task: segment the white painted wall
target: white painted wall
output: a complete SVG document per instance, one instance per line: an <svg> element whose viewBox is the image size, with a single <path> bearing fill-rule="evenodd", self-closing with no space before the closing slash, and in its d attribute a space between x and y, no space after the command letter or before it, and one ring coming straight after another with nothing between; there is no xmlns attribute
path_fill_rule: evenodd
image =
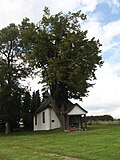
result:
<svg viewBox="0 0 120 160"><path fill-rule="evenodd" d="M79 115L86 114L86 112L76 105L68 114L69 115Z"/></svg>
<svg viewBox="0 0 120 160"><path fill-rule="evenodd" d="M56 114L52 108L47 108L49 109L44 110L41 112L37 114L37 125L35 125L35 115L34 118L34 131L41 130L49 130L53 129L60 128L60 124L59 120L56 115ZM43 123L43 112L45 112L45 123Z"/></svg>
<svg viewBox="0 0 120 160"><path fill-rule="evenodd" d="M47 110L44 110L41 112L37 114L37 125L35 125L35 116L34 119L34 131L39 130L50 130L50 125L49 120L50 118L49 109L45 109ZM43 112L45 112L45 123L43 123Z"/></svg>
<svg viewBox="0 0 120 160"><path fill-rule="evenodd" d="M52 108L50 109L50 113L51 117L50 115L51 119L51 129L61 128L60 127L60 122L56 114ZM53 123L53 121L54 121L54 122Z"/></svg>

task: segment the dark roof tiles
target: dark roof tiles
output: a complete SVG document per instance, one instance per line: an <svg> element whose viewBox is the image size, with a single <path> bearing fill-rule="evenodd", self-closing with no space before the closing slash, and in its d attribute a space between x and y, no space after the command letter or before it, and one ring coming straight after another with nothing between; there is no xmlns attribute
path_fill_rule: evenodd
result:
<svg viewBox="0 0 120 160"><path fill-rule="evenodd" d="M42 103L35 113L35 114L39 113L44 110L50 107L52 107L54 110L53 102L52 104L52 99L51 95L48 96L47 94L47 97ZM70 101L68 100L66 103L65 108L65 112L64 110L63 114L66 114L70 112L76 105L86 113L87 113L87 111L81 107L81 106L76 103L74 104Z"/></svg>

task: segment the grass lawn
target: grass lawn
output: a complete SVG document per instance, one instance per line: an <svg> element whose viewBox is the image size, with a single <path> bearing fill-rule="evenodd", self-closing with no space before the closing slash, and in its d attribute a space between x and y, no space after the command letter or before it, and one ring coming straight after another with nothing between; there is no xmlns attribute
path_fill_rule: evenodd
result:
<svg viewBox="0 0 120 160"><path fill-rule="evenodd" d="M72 158L78 159L81 160L120 160L120 125L116 125L112 126L90 126L87 131L75 132L66 133L61 131L40 132L18 133L14 133L10 135L0 135L0 160L72 160Z"/></svg>

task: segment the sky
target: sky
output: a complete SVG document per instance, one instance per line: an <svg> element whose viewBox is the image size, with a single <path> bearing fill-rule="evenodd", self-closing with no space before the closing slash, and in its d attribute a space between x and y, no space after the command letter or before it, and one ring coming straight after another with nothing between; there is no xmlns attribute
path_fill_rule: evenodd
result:
<svg viewBox="0 0 120 160"><path fill-rule="evenodd" d="M20 0L5 0L0 2L0 29L1 29L7 26L11 23L20 24L23 18L28 17L32 22L37 23L41 19L43 12L44 7L46 6L50 9L52 14L55 14L61 11L66 14L69 11L74 12L80 10L87 15L87 20L83 23L81 25L82 30L88 30L88 38L94 37L99 40L102 45L101 50L102 48L102 56L104 61L104 65L96 71L96 75L97 79L95 82L96 83L94 87L89 89L89 96L84 98L83 97L83 102L73 101L79 103L82 107L88 111L88 115L103 115L108 114L116 118L120 118L120 55L120 0L71 0L67 1L63 0ZM41 89L41 85L37 86L38 77L30 82L30 84L33 90Z"/></svg>

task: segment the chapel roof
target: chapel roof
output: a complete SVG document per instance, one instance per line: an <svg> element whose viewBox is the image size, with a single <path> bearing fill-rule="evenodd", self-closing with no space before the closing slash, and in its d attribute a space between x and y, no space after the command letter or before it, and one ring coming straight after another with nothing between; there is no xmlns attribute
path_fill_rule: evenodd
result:
<svg viewBox="0 0 120 160"><path fill-rule="evenodd" d="M48 108L51 107L54 109L52 100L52 96L49 94L47 94L46 98L45 98L39 108L36 110L35 114L39 113ZM86 113L88 112L80 106L80 105L76 103L74 105L69 99L66 103L65 108L65 112L64 110L63 114L67 114L68 113L76 106L77 106Z"/></svg>

